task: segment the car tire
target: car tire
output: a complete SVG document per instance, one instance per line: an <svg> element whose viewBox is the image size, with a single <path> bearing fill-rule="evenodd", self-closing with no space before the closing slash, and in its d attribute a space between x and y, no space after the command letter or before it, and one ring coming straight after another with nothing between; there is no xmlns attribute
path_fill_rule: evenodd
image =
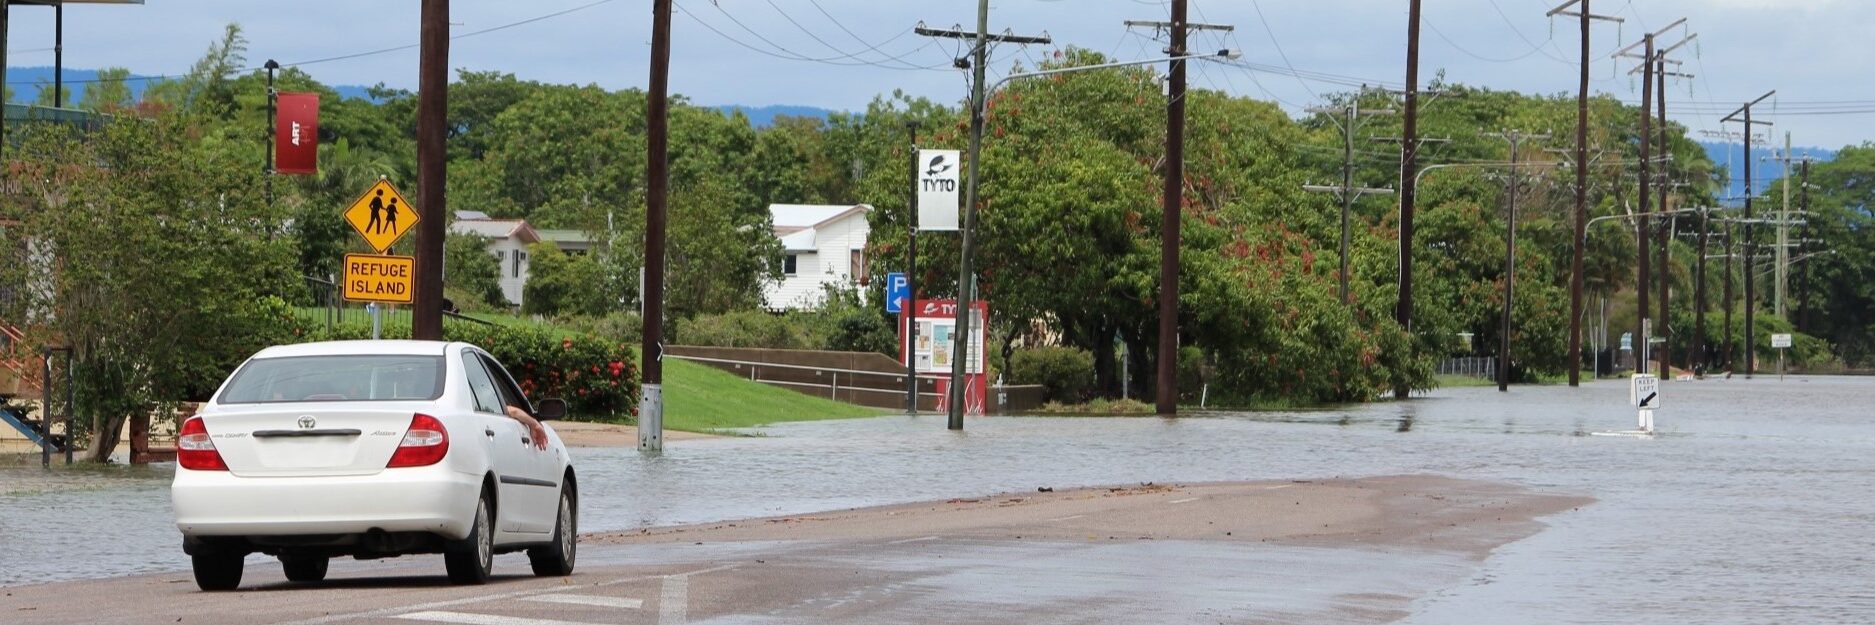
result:
<svg viewBox="0 0 1875 625"><path fill-rule="evenodd" d="M562 488L552 541L549 545L528 549L528 555L535 576L567 576L573 572L577 551L577 499L569 484Z"/></svg>
<svg viewBox="0 0 1875 625"><path fill-rule="evenodd" d="M194 578L199 588L204 591L225 591L237 589L242 578L245 555L237 552L215 551L202 551L191 555Z"/></svg>
<svg viewBox="0 0 1875 625"><path fill-rule="evenodd" d="M291 582L315 582L322 581L326 577L330 560L329 556L282 556L280 559L285 577Z"/></svg>
<svg viewBox="0 0 1875 625"><path fill-rule="evenodd" d="M486 583L492 570L493 548L493 527L489 494L485 490L479 500L473 520L470 534L461 540L447 541L444 551L446 568L450 582L460 585L478 585Z"/></svg>

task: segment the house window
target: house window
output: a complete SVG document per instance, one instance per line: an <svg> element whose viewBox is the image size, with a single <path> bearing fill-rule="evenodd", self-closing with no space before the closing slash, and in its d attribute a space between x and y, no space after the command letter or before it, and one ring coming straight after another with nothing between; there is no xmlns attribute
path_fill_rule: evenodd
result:
<svg viewBox="0 0 1875 625"><path fill-rule="evenodd" d="M500 266L506 262L506 251L496 251L495 254L497 262L496 264L497 270L497 277L498 275Z"/></svg>
<svg viewBox="0 0 1875 625"><path fill-rule="evenodd" d="M783 267L783 273L788 276L794 276L798 274L798 254L788 254L784 256Z"/></svg>
<svg viewBox="0 0 1875 625"><path fill-rule="evenodd" d="M867 284L868 270L865 257L863 250L856 249L850 251L849 262L849 279L856 281L863 285Z"/></svg>
<svg viewBox="0 0 1875 625"><path fill-rule="evenodd" d="M523 265L526 261L526 253L517 249L512 256L512 272L511 277L518 278L522 277Z"/></svg>

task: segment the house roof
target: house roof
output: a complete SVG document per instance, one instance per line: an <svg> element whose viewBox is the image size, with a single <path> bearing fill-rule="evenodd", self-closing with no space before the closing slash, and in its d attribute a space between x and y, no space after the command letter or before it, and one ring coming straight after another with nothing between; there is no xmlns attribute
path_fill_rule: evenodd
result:
<svg viewBox="0 0 1875 625"><path fill-rule="evenodd" d="M581 230L571 229L535 229L541 240L549 241L559 244L587 244L596 243L595 238Z"/></svg>
<svg viewBox="0 0 1875 625"><path fill-rule="evenodd" d="M817 249L816 236L818 229L854 215L863 215L873 209L867 204L847 205L819 205L771 204L769 208L774 232L786 251L811 251Z"/></svg>
<svg viewBox="0 0 1875 625"><path fill-rule="evenodd" d="M449 226L453 232L478 235L494 239L506 239L513 238L524 243L534 243L543 240L538 232L523 220L472 220L460 219Z"/></svg>

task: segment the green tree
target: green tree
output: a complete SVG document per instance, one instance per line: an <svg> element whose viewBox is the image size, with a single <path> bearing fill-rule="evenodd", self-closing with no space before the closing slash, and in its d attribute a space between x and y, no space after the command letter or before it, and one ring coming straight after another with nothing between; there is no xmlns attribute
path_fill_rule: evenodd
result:
<svg viewBox="0 0 1875 625"><path fill-rule="evenodd" d="M61 92L55 89L55 85L50 80L40 79L35 86L37 91L33 105L43 107L68 107L72 100L71 88L66 88ZM54 101L56 96L58 100Z"/></svg>
<svg viewBox="0 0 1875 625"><path fill-rule="evenodd" d="M528 249L528 278L523 291L523 313L553 315L561 314L602 315L622 309L604 269L590 254L569 254L562 251L552 242L531 244Z"/></svg>
<svg viewBox="0 0 1875 625"><path fill-rule="evenodd" d="M472 298L474 304L493 307L502 307L506 304L499 282L501 268L496 258L487 251L488 239L479 235L450 233L446 238L444 265L446 269L445 287Z"/></svg>
<svg viewBox="0 0 1875 625"><path fill-rule="evenodd" d="M98 462L110 457L125 421L168 401L205 398L234 366L258 348L284 339L286 310L280 296L301 287L293 274L291 245L272 231L284 215L261 198L257 168L231 161L227 153L194 139L201 131L189 117L173 114L151 119L120 117L86 136L65 125L38 124L22 129L22 149L14 153L23 172L0 207L0 222L15 222L5 236L28 243L34 262L8 264L12 284L34 284L7 317L37 319L44 333L73 348L77 414L92 416L89 458Z"/></svg>
<svg viewBox="0 0 1875 625"><path fill-rule="evenodd" d="M86 110L107 112L129 106L133 100L131 91L127 81L130 77L129 69L121 67L109 67L98 71L95 81L86 86L78 107Z"/></svg>

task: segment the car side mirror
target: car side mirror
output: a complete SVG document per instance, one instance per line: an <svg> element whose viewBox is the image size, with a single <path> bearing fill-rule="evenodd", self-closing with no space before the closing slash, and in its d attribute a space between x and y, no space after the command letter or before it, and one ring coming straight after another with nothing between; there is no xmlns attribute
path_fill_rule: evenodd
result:
<svg viewBox="0 0 1875 625"><path fill-rule="evenodd" d="M563 419L567 413L567 404L563 399L551 398L540 401L536 406L534 416L536 420L545 421Z"/></svg>

